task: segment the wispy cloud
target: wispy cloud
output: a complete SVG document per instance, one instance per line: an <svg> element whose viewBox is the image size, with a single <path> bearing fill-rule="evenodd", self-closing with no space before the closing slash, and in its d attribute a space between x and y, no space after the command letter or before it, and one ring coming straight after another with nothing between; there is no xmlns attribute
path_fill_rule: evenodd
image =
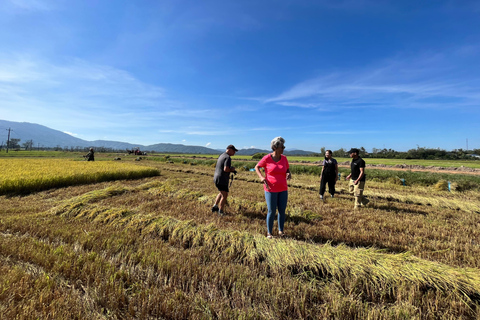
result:
<svg viewBox="0 0 480 320"><path fill-rule="evenodd" d="M270 131L278 129L274 127L255 127L257 128L252 128L249 130L256 131Z"/></svg>
<svg viewBox="0 0 480 320"><path fill-rule="evenodd" d="M180 127L177 129L160 129L156 131L160 133L175 134L192 135L207 136L218 136L224 134L224 130L207 130L200 128L196 128Z"/></svg>
<svg viewBox="0 0 480 320"><path fill-rule="evenodd" d="M23 98L33 98L55 104L65 104L69 106L73 103L80 104L85 108L93 107L101 109L114 107L113 103L129 104L140 106L155 106L163 96L163 89L143 83L125 71L106 66L92 64L76 59L65 61L61 64L53 64L27 56L11 58L0 58L0 89L15 93L21 93Z"/></svg>
<svg viewBox="0 0 480 320"><path fill-rule="evenodd" d="M442 103L447 107L455 108L459 106L467 107L480 102L480 94L477 89L480 84L480 77L475 71L480 71L473 62L480 57L480 49L470 46L441 54L437 53L411 59L392 59L376 66L359 70L354 70L333 72L327 75L307 80L297 84L276 96L264 100L264 103L273 103L285 106L305 108L350 107L370 104L383 107L414 108L430 108L431 104ZM471 64L463 60L469 59Z"/></svg>
<svg viewBox="0 0 480 320"><path fill-rule="evenodd" d="M192 130L194 131L189 131L183 132L184 134L191 135L208 136L216 136L221 135L223 131L218 131L200 130Z"/></svg>
<svg viewBox="0 0 480 320"><path fill-rule="evenodd" d="M109 129L128 127L142 129L161 126L166 130L179 125L179 118L187 118L184 122L198 121L198 119L210 117L212 110L190 108L177 101L167 98L163 88L143 82L130 73L110 66L94 64L78 59L66 59L55 64L28 55L10 56L0 55L0 101L3 118L18 121L28 121L40 123L56 128L64 126L77 131L82 127ZM16 110L23 110L21 120ZM191 134L202 134L193 131Z"/></svg>
<svg viewBox="0 0 480 320"><path fill-rule="evenodd" d="M320 135L334 135L332 136L339 135L350 135L369 134L384 134L385 132L386 131L370 130L365 130L345 131L335 131L331 130L333 131L319 131L305 132L309 134Z"/></svg>
<svg viewBox="0 0 480 320"><path fill-rule="evenodd" d="M11 10L32 11L45 11L52 10L53 6L49 2L40 0L5 0L4 4L0 7L4 9L5 10Z"/></svg>

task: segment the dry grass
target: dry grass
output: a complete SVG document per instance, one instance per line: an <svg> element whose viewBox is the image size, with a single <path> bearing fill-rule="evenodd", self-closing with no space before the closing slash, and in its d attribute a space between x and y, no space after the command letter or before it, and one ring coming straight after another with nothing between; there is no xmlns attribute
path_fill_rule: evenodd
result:
<svg viewBox="0 0 480 320"><path fill-rule="evenodd" d="M91 318L132 319L136 318L203 319L207 318L282 319L344 318L373 319L478 319L480 292L480 252L479 215L472 209L478 199L474 193L445 193L419 188L413 190L418 198L411 198L404 187L378 183L367 183L366 194L371 200L369 208L353 211L353 199L346 192L346 182L339 182L339 196L322 203L318 200L317 186L312 177L297 175L291 183L286 225L287 239L265 239L265 202L261 186L249 172L239 174L233 185L225 218L212 214L209 208L216 194L211 178L211 167L151 163L164 173L159 177L79 186L39 192L25 196L0 197L0 270L0 312L12 318Z"/></svg>

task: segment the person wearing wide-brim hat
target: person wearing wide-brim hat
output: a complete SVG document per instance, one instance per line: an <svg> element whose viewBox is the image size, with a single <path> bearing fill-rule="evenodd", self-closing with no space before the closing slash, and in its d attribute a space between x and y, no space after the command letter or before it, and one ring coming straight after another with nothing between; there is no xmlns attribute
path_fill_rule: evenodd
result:
<svg viewBox="0 0 480 320"><path fill-rule="evenodd" d="M364 160L359 156L359 149L353 148L348 152L352 159L351 166L351 172L346 178L346 180L350 180L349 185L349 192L354 195L355 199L355 209L366 206L365 205L370 201L363 196L365 184L366 177L365 170L366 165Z"/></svg>
<svg viewBox="0 0 480 320"><path fill-rule="evenodd" d="M215 203L211 210L213 212L217 212L221 215L225 215L224 207L228 197L229 189L228 184L231 172L236 172L234 167L231 164L231 158L238 150L232 145L228 145L225 152L218 157L216 165L214 177L214 182L219 192L216 198Z"/></svg>

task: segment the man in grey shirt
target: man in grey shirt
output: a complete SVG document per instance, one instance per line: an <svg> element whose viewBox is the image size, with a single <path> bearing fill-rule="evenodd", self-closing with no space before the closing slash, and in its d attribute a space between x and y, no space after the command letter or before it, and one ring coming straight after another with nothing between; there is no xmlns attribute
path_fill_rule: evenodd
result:
<svg viewBox="0 0 480 320"><path fill-rule="evenodd" d="M216 165L214 177L214 181L215 185L219 191L219 193L216 198L215 203L211 210L214 212L218 211L220 215L225 215L224 206L226 202L228 195L229 189L228 185L230 174L230 172L234 172L235 168L231 166L231 157L238 151L233 145L229 145L226 149L225 153L221 154L218 159Z"/></svg>

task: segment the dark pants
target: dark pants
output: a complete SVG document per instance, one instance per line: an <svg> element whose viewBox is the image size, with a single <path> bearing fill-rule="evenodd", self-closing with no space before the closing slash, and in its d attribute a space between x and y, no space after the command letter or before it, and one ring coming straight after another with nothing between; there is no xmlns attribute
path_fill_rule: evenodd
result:
<svg viewBox="0 0 480 320"><path fill-rule="evenodd" d="M326 190L326 186L328 182L329 193L332 195L336 194L335 193L335 181L336 177L335 174L331 175L327 175L323 174L322 177L320 184L320 189L319 193L323 196Z"/></svg>

